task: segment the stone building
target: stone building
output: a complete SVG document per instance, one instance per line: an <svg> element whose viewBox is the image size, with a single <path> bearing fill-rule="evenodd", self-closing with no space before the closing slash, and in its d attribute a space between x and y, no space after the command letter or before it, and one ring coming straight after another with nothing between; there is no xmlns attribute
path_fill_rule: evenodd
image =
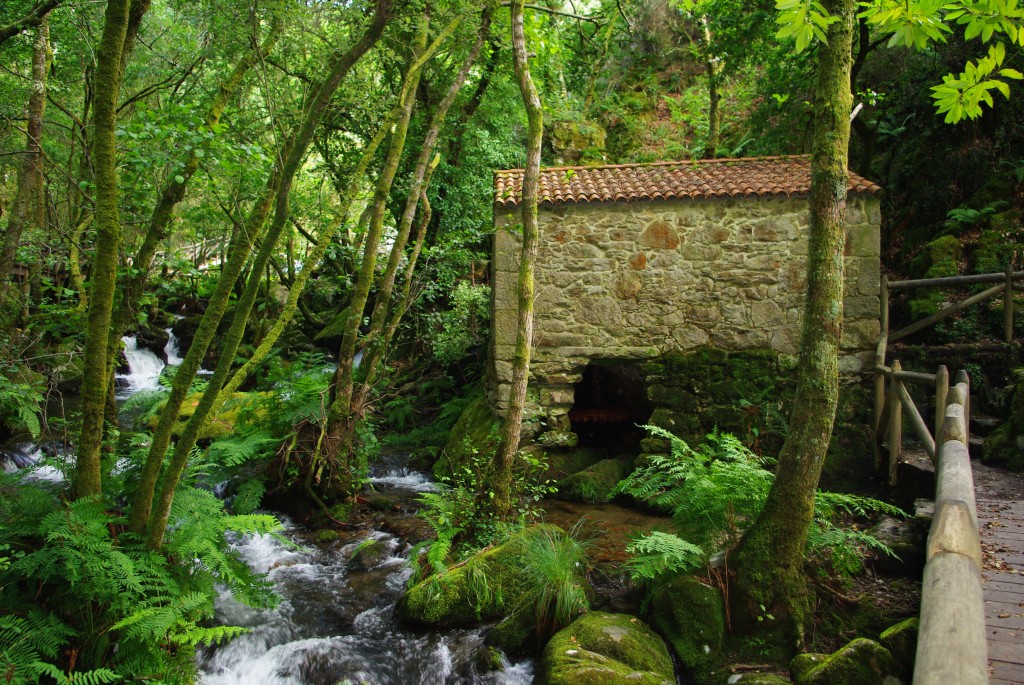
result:
<svg viewBox="0 0 1024 685"><path fill-rule="evenodd" d="M687 432L681 414L743 399L710 400L715 388L732 395L751 371L730 371L729 364L753 360L770 365L767 374L785 375L795 366L806 281L810 160L806 155L593 167L549 168L540 172L540 239L536 278L535 332L527 423L528 433L548 445L572 445L582 425L647 421L654 411L657 424ZM851 172L847 213L845 320L841 356L841 371L854 375L868 368L879 333L879 187ZM492 407L500 414L506 409L516 331L516 285L521 237L518 231L522 170L495 171L492 344L489 370ZM688 358L714 368L682 369ZM689 426L695 432L710 425L706 420Z"/></svg>

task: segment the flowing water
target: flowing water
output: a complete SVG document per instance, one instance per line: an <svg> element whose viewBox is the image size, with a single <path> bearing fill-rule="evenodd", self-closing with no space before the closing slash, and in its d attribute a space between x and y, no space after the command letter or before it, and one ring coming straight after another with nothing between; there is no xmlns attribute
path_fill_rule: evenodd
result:
<svg viewBox="0 0 1024 685"><path fill-rule="evenodd" d="M238 603L225 591L217 600L217 622L248 627L250 632L223 645L206 650L200 655L201 681L204 685L283 684L333 685L337 683L396 684L502 683L509 685L528 684L532 679L531 663L506 664L502 671L478 674L475 659L484 642L480 630L417 633L401 628L394 619L394 607L411 573L406 557L408 545L388 533L365 529L349 539L318 548L302 542L300 530L284 517L286 542L269 535L245 536L232 544L254 569L267 572L282 600L276 609L254 609ZM352 561L353 553L370 539L381 546L370 562Z"/></svg>
<svg viewBox="0 0 1024 685"><path fill-rule="evenodd" d="M479 672L476 660L483 646L483 629L415 632L398 625L394 609L412 572L408 559L410 544L389 533L369 528L344 532L332 543L312 544L309 532L280 514L284 528L281 534L237 536L229 543L255 571L266 572L281 600L274 609L254 609L238 602L224 589L215 600L216 623L246 627L249 632L226 643L199 651L200 684L207 685L336 685L344 683L375 685L429 685L480 684L527 685L533 678L533 662L510 663L505 659L501 671ZM64 480L62 470L50 465L57 458L66 458L61 444L13 443L0 452L0 463L6 472L24 471L24 478L58 483ZM392 457L370 474L369 486L396 502L409 503L422 493L437 490L427 475L404 467L400 457ZM139 391L159 388L159 378L165 364L154 352L140 347L134 337L124 338L128 372L120 375L119 399L126 399ZM164 348L171 366L181 362L173 334ZM376 542L373 554L352 558L357 549L371 540Z"/></svg>
<svg viewBox="0 0 1024 685"><path fill-rule="evenodd" d="M165 346L164 350L167 360L168 366L177 366L181 364L183 359L180 355L179 343L171 328L164 329L168 335L168 341Z"/></svg>
<svg viewBox="0 0 1024 685"><path fill-rule="evenodd" d="M119 388L117 399L125 399L138 392L148 390L155 390L160 388L159 380L161 373L166 365L154 352L138 345L137 337L127 336L122 338L125 347L124 352L129 370L127 374L117 374L116 378Z"/></svg>

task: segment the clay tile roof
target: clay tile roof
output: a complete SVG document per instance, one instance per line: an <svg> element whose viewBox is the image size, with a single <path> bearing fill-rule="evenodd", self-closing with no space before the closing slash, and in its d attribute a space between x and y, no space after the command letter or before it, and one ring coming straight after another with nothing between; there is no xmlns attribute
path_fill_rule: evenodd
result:
<svg viewBox="0 0 1024 685"><path fill-rule="evenodd" d="M583 167L541 168L539 195L541 204L672 199L806 194L810 189L810 157L806 155L724 159ZM523 169L494 171L495 202L500 205L517 205L520 199ZM878 194L881 190L878 185L850 172L849 192Z"/></svg>

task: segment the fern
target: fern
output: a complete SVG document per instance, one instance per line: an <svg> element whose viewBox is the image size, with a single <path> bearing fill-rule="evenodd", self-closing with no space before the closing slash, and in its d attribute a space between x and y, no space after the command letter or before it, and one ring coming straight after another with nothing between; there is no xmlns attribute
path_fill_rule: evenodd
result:
<svg viewBox="0 0 1024 685"><path fill-rule="evenodd" d="M231 503L231 507L236 514L250 514L258 508L266 491L265 485L259 479L249 479L239 486Z"/></svg>
<svg viewBox="0 0 1024 685"><path fill-rule="evenodd" d="M705 552L699 547L688 542L673 534L656 531L628 543L626 550L632 557L627 561L626 566L635 581L653 581L665 576L673 577L693 570L704 562Z"/></svg>
<svg viewBox="0 0 1024 685"><path fill-rule="evenodd" d="M761 511L774 477L765 467L772 461L756 456L732 435L714 431L695 449L662 428L646 426L651 433L670 440L671 456L653 456L617 486L616 493L626 494L672 514L679 536L656 532L633 541L627 549L635 557L627 564L635 580L648 582L678 575L701 565L710 550L733 547ZM865 550L892 553L884 544L861 530L837 523L843 518L864 517L879 513L902 517L901 509L872 498L818 490L807 547L809 553L828 563L840 576L849 576L860 569Z"/></svg>
<svg viewBox="0 0 1024 685"><path fill-rule="evenodd" d="M211 460L218 465L225 467L234 467L258 458L266 457L272 455L280 439L266 430L255 430L251 432L240 432L216 441L211 444L209 454Z"/></svg>

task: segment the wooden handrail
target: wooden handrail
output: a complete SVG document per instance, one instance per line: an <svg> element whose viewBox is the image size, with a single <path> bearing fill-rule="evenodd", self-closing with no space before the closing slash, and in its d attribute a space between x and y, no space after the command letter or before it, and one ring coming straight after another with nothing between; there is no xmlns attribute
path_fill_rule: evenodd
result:
<svg viewBox="0 0 1024 685"><path fill-rule="evenodd" d="M918 279L899 281L888 281L888 288L892 290L907 289L914 289L924 287L953 287L965 285L992 283L1004 283L1005 273L990 273L984 274L969 275L946 277ZM1010 271L1011 281L1024 280L1024 271L1018 272Z"/></svg>
<svg viewBox="0 0 1024 685"><path fill-rule="evenodd" d="M949 316L980 302L1005 292L1005 284L999 284L982 292L949 306L934 314L889 334L889 340L893 342L932 325ZM1012 297L1007 299L1012 301Z"/></svg>
<svg viewBox="0 0 1024 685"><path fill-rule="evenodd" d="M969 401L969 378L961 370L957 385L950 390L939 441L935 504L935 511L929 535L923 581L919 632L914 671L913 685L986 685L988 681L984 606L981 582L981 551L977 523L975 496L968 447Z"/></svg>

